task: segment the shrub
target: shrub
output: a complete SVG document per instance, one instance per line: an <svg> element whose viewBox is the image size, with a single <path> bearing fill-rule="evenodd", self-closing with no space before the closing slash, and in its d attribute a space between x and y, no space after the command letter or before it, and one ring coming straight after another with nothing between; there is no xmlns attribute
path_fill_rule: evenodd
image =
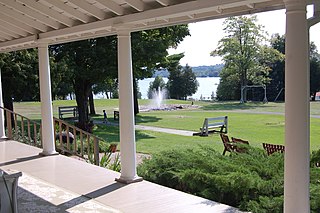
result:
<svg viewBox="0 0 320 213"><path fill-rule="evenodd" d="M145 179L153 182L196 195L212 200L240 208L242 210L257 212L282 212L283 207L284 163L284 154L276 153L268 157L263 150L254 148L249 148L246 153L237 154L233 153L229 156L223 156L210 147L204 146L192 149L185 149L166 151L155 155L150 159L144 161L138 168L138 174ZM319 212L320 203L316 201L320 198L319 168L311 168L311 207L313 212Z"/></svg>

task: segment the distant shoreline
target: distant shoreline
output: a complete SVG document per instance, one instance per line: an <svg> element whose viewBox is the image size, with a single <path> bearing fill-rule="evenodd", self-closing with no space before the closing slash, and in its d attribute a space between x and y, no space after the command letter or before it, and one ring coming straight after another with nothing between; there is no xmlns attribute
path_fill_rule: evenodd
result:
<svg viewBox="0 0 320 213"><path fill-rule="evenodd" d="M219 75L224 66L224 64L215 64L217 65L203 66L199 66L191 67L193 72L196 76L197 77L219 77ZM170 74L168 70L166 69L159 69L158 71L157 69L152 77L154 78L158 76L165 77L169 77Z"/></svg>

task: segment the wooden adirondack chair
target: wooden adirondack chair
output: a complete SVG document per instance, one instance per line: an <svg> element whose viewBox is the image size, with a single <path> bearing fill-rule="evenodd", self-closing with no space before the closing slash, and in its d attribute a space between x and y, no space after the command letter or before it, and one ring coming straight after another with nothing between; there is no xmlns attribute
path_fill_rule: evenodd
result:
<svg viewBox="0 0 320 213"><path fill-rule="evenodd" d="M268 155L270 155L274 153L274 152L278 152L283 153L285 152L285 146L283 145L277 145L265 143L263 143L263 148L266 150Z"/></svg>
<svg viewBox="0 0 320 213"><path fill-rule="evenodd" d="M249 142L248 141L237 138L232 137L233 146L234 146L236 152L237 152L241 153L246 152L246 148L245 147L237 146L237 144L242 144L249 145Z"/></svg>
<svg viewBox="0 0 320 213"><path fill-rule="evenodd" d="M235 149L235 148L230 141L228 136L226 134L222 134L221 132L220 136L222 140L224 146L224 150L222 154L223 154L224 156L227 151L229 152L233 152Z"/></svg>

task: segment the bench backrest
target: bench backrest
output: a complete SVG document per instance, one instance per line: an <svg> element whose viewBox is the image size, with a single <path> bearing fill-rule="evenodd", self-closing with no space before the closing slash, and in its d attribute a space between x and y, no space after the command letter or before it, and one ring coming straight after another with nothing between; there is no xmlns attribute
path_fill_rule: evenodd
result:
<svg viewBox="0 0 320 213"><path fill-rule="evenodd" d="M205 119L203 125L201 129L202 134L208 135L209 133L209 128L219 128L221 129L217 132L223 133L227 133L228 123L228 116L221 116L223 117L206 118ZM223 130L224 128L224 132Z"/></svg>
<svg viewBox="0 0 320 213"><path fill-rule="evenodd" d="M62 107L58 107L59 119L63 119L63 115L67 114L71 114L73 118L78 117L78 107L76 106L60 106Z"/></svg>
<svg viewBox="0 0 320 213"><path fill-rule="evenodd" d="M277 145L273 144L263 143L263 148L266 150L268 155L270 155L274 153L274 152L278 152L283 153L285 152L285 146L281 145Z"/></svg>

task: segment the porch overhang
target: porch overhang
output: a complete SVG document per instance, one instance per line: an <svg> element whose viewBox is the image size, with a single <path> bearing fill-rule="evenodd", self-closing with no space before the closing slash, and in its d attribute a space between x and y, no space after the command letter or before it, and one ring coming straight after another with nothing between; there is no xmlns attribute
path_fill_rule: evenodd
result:
<svg viewBox="0 0 320 213"><path fill-rule="evenodd" d="M13 1L5 0L0 0L0 52L5 52L36 47L39 40L43 40L50 45L75 41L92 38L113 35L117 35L117 28L124 26L130 27L131 32L175 25L239 15L275 10L284 8L284 4L282 0L188 0L181 1L175 0L126 0L83 0L79 1L71 0L56 1L46 0L32 1L22 0ZM317 0L309 0L310 4Z"/></svg>

